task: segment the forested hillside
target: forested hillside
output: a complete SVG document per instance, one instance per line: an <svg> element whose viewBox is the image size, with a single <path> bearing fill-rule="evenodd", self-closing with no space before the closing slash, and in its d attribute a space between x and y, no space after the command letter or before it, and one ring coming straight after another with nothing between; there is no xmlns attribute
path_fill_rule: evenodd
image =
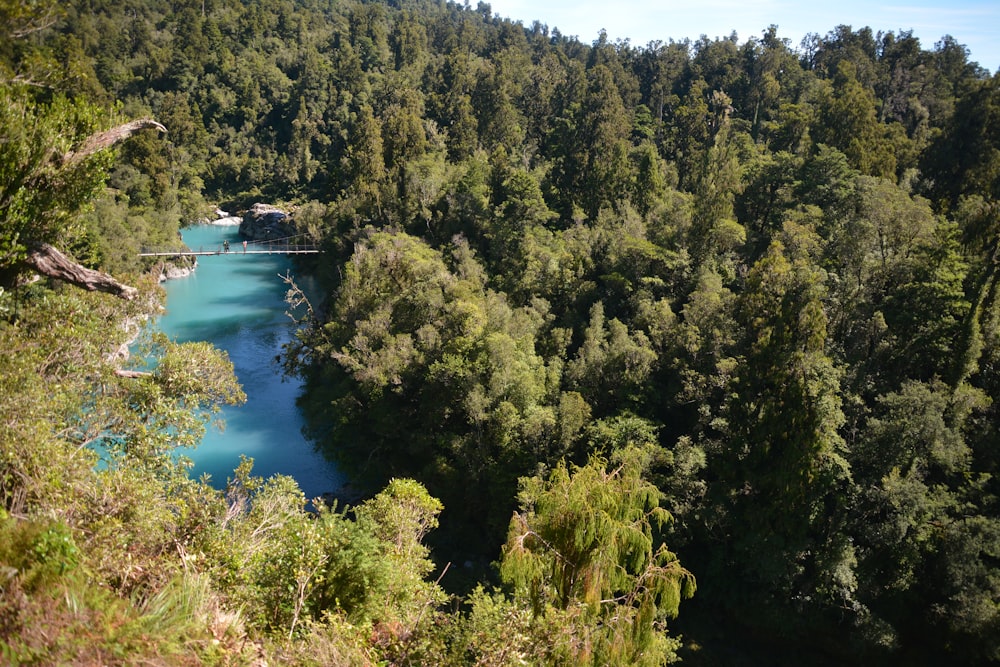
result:
<svg viewBox="0 0 1000 667"><path fill-rule="evenodd" d="M430 0L72 0L68 2L0 0L0 627L0 657L11 664L236 664L559 665L988 664L1000 662L1000 219L1000 77L978 66L954 38L923 45L912 34L826 25L797 45L764 25L759 36L645 44L566 38L553 27L502 20L489 7ZM319 276L323 289L282 361L305 381L310 434L370 493L355 507L311 507L291 478L258 479L245 461L222 492L193 479L173 450L196 440L221 405L243 400L227 357L210 346L141 337L143 367L117 353L161 298L138 248L177 244L177 229L220 207L237 212L257 202L281 204L325 252L298 270ZM52 248L81 274L47 270Z"/></svg>

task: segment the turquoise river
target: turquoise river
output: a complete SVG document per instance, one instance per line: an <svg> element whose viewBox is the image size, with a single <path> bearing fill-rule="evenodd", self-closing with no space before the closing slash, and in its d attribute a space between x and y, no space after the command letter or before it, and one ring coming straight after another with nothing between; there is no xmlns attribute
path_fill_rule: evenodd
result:
<svg viewBox="0 0 1000 667"><path fill-rule="evenodd" d="M298 379L284 377L276 358L292 334L294 324L286 314L284 296L287 288L279 276L294 268L287 256L243 254L237 226L201 225L188 228L181 235L190 249L217 249L228 239L232 248L228 255L198 257L198 267L189 277L165 281L167 311L157 321L158 328L177 342L208 341L229 354L248 400L244 405L224 408L225 430L211 427L199 447L183 452L194 461L193 477L208 473L214 486L223 488L243 454L253 458L256 476L289 475L297 481L308 498L340 490L347 478L302 435L303 420L295 402L302 388Z"/></svg>

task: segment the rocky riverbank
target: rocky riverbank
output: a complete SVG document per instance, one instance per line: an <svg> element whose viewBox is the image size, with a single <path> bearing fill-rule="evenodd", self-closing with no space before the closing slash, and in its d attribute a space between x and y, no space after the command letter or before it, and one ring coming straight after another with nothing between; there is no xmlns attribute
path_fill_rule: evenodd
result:
<svg viewBox="0 0 1000 667"><path fill-rule="evenodd" d="M179 265L172 262L165 262L161 265L160 269L159 282L172 279L185 278L189 276L195 269L197 264L196 260L191 259L190 265L185 266Z"/></svg>
<svg viewBox="0 0 1000 667"><path fill-rule="evenodd" d="M261 203L256 203L242 216L239 231L244 238L254 241L276 241L286 239L297 234L291 214L277 207Z"/></svg>
<svg viewBox="0 0 1000 667"><path fill-rule="evenodd" d="M156 269L158 272L158 281L162 283L167 280L183 278L190 276L197 266L197 259L193 257L178 257L173 259L161 262Z"/></svg>

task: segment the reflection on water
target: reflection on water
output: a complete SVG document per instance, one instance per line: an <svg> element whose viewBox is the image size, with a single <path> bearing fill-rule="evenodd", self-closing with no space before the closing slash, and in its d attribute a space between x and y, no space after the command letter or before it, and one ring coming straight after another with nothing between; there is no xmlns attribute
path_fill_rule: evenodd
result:
<svg viewBox="0 0 1000 667"><path fill-rule="evenodd" d="M276 358L291 335L293 324L285 313L284 295L287 288L280 278L292 265L286 257L278 255L241 255L237 227L208 225L187 228L182 234L188 247L218 247L228 238L233 250L227 255L198 257L198 268L190 277L166 281L166 312L158 321L159 328L175 341L208 341L229 354L247 397L246 405L223 408L224 432L212 426L199 447L186 453L194 462L193 477L208 473L214 486L222 488L243 454L254 458L256 475L286 474L294 477L309 498L338 490L347 479L302 436L303 419L295 404L301 388L299 380L284 378Z"/></svg>

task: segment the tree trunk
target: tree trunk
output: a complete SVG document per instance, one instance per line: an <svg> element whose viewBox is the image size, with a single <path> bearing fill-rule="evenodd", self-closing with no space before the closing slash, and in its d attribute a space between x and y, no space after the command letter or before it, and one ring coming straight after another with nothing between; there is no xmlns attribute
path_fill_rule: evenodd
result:
<svg viewBox="0 0 1000 667"><path fill-rule="evenodd" d="M105 131L89 136L76 151L71 151L62 156L62 166L71 166L94 154L130 137L137 132L144 129L155 129L163 133L167 132L166 128L158 122L150 118L144 118L125 123Z"/></svg>
<svg viewBox="0 0 1000 667"><path fill-rule="evenodd" d="M123 284L107 274L84 267L68 258L58 250L49 244L43 243L30 247L25 263L36 271L48 277L58 279L89 290L105 292L129 300L135 298L139 292L136 288Z"/></svg>

